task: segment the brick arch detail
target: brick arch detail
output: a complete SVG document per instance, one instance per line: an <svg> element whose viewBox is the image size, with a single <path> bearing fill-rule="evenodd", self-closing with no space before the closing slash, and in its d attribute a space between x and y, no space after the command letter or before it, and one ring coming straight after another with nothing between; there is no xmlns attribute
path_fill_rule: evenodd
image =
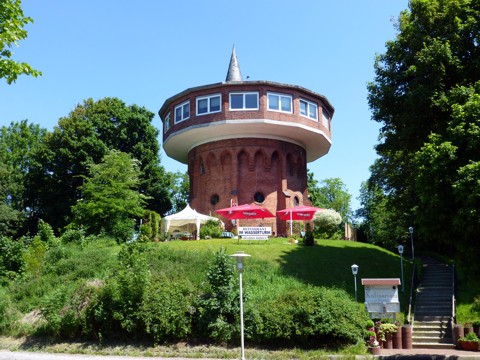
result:
<svg viewBox="0 0 480 360"><path fill-rule="evenodd" d="M288 164L295 164L295 167L306 167L306 161L305 150L298 145L279 140L265 139L239 138L212 142L200 145L190 150L188 162L191 187L191 206L201 213L208 214L213 214L216 209L230 206L231 202L242 204L248 203L253 205L255 192L259 191L264 194L265 200L261 205L266 207L273 213L289 206L293 194L303 194L303 200L307 194L307 178L297 177L297 173L306 173L306 169L294 169L296 176L289 176ZM272 218L265 220L276 234L283 233L284 222ZM214 206L209 202L213 194L219 194L219 203ZM207 170L205 175L200 175L200 161L204 161ZM242 222L243 226L256 226L255 222L250 223ZM226 227L231 228L231 222L225 221Z"/></svg>

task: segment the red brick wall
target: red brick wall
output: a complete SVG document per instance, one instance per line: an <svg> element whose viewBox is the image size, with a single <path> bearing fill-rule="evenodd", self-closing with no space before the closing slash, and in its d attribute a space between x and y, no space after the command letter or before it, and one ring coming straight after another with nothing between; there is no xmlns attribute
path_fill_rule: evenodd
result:
<svg viewBox="0 0 480 360"><path fill-rule="evenodd" d="M256 204L266 207L274 214L278 210L294 206L294 197L298 198L300 204L309 204L307 191L306 156L305 150L300 146L280 140L248 138L219 141L201 145L191 150L188 157L188 168L191 184L191 207L204 214L214 214L215 209L229 207L232 200L238 204ZM272 230L277 234L286 233L286 222L272 219L241 220L242 226L256 226L261 224L272 226ZM265 198L264 202L255 202L254 197L255 192L261 192ZM211 204L212 195L218 195L219 200L218 204ZM232 224L225 220L227 229L231 230Z"/></svg>
<svg viewBox="0 0 480 360"><path fill-rule="evenodd" d="M267 119L290 122L296 122L312 128L322 130L330 137L330 128L326 128L322 123L322 108L325 108L331 117L333 115L323 103L320 99L316 98L307 91L302 91L295 87L291 88L285 87L276 87L272 85L260 84L262 85L255 84L249 85L248 82L238 85L230 85L220 84L216 87L194 91L188 93L171 102L162 116L163 118L169 110L171 114L171 124L169 130L164 133L164 140L171 134L191 126L195 125L227 120L262 119ZM259 92L259 110L229 111L229 92ZM197 116L196 113L196 98L198 96L221 94L222 98L222 107L221 112ZM293 114L271 111L267 109L267 92L272 92L290 95L293 97ZM300 115L299 112L300 106L299 102L300 98L314 102L318 105L318 119L315 121ZM174 124L174 107L188 100L190 100L190 118L184 121Z"/></svg>

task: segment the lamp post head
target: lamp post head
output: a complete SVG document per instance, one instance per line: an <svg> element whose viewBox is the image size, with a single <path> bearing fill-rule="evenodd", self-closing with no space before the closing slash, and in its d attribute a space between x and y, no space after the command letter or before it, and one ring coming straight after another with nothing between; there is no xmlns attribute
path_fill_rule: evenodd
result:
<svg viewBox="0 0 480 360"><path fill-rule="evenodd" d="M397 246L399 254L402 255L404 251L404 246L402 245L398 245L398 248Z"/></svg>
<svg viewBox="0 0 480 360"><path fill-rule="evenodd" d="M413 234L414 228L410 226L409 229L408 228L410 234Z"/></svg>
<svg viewBox="0 0 480 360"><path fill-rule="evenodd" d="M355 275L359 272L358 271L359 266L355 264L354 263L351 267L352 270L352 274Z"/></svg>
<svg viewBox="0 0 480 360"><path fill-rule="evenodd" d="M243 265L243 258L252 256L248 254L247 254L243 251L238 251L234 254L229 256L236 258L237 260L236 268L239 273L242 273L243 271L244 266Z"/></svg>

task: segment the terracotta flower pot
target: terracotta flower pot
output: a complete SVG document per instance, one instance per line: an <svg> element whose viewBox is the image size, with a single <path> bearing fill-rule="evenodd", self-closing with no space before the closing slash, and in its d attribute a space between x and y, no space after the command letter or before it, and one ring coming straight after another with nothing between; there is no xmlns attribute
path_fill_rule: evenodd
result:
<svg viewBox="0 0 480 360"><path fill-rule="evenodd" d="M389 333L388 333L386 334L385 335L385 341L383 343L383 348L388 349L393 349L393 334Z"/></svg>
<svg viewBox="0 0 480 360"><path fill-rule="evenodd" d="M472 351L478 351L479 347L479 345L478 341L469 341L459 340L459 342L458 343L461 350Z"/></svg>
<svg viewBox="0 0 480 360"><path fill-rule="evenodd" d="M375 346L377 347L369 347L368 350L370 354L375 355L379 355L381 354L381 350L380 346Z"/></svg>
<svg viewBox="0 0 480 360"><path fill-rule="evenodd" d="M393 348L396 349L402 349L402 333L403 331L402 326L398 326L397 328L397 332L393 334Z"/></svg>

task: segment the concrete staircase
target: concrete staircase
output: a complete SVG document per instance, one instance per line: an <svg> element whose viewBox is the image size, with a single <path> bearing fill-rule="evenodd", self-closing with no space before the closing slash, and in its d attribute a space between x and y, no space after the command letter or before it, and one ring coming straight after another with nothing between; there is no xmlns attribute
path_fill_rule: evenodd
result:
<svg viewBox="0 0 480 360"><path fill-rule="evenodd" d="M453 284L454 268L436 261L430 258L423 258L422 279L416 291L416 298L414 310L414 317L412 337L412 348L451 349L455 348L453 341L452 330L453 326L452 321L452 305L454 290Z"/></svg>

